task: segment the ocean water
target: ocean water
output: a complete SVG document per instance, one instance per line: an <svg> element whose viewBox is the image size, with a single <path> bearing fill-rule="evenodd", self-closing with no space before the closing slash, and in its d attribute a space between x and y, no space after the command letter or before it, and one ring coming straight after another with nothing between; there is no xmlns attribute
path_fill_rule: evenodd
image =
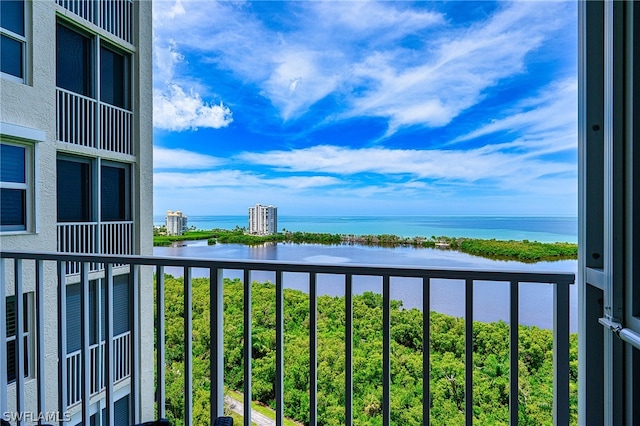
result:
<svg viewBox="0 0 640 426"><path fill-rule="evenodd" d="M440 236L512 240L525 240L545 242L577 242L577 218L573 216L278 216L278 230L364 235L369 234L391 234L407 237L419 236L423 237ZM189 216L189 225L201 229L248 227L248 216ZM164 216L154 216L156 226L164 223Z"/></svg>

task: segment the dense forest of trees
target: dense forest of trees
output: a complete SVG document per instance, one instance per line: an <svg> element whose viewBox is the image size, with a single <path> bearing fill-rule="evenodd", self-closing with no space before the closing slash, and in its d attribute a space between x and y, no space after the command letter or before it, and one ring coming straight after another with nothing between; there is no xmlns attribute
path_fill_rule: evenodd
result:
<svg viewBox="0 0 640 426"><path fill-rule="evenodd" d="M353 328L354 425L382 425L382 295L367 292L353 297ZM417 309L405 310L399 301L393 301L391 316L391 411L392 425L420 425L422 417L422 351L423 313ZM464 388L465 380L464 351L465 320L431 312L431 416L433 425L455 425L464 423ZM489 323L474 322L474 416L476 425L508 425L509 379L509 325L503 322ZM344 425L344 298L321 296L318 300L318 405L319 425ZM520 325L519 400L520 425L552 425L553 389L552 331ZM309 296L303 292L286 289L284 294L285 358L285 416L303 423L308 423L309 397ZM252 287L252 339L253 399L275 407L275 290L273 284L253 282ZM165 283L167 409L172 424L181 425L183 413L183 280L167 276ZM209 424L209 284L207 279L193 279L193 346L194 424ZM235 390L243 390L243 287L241 281L224 279L224 306L225 386ZM577 418L577 335L573 334L570 343L570 393L572 424Z"/></svg>

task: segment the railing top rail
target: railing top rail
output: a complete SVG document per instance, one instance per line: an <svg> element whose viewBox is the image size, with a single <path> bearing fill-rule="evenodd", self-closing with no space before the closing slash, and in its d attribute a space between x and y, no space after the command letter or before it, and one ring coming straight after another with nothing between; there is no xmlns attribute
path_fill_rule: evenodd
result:
<svg viewBox="0 0 640 426"><path fill-rule="evenodd" d="M88 225L96 225L99 223L97 222L94 221L90 222L57 222L57 226L69 226Z"/></svg>
<svg viewBox="0 0 640 426"><path fill-rule="evenodd" d="M122 108L108 103L101 100L100 105L106 107L125 113L132 115L133 113L133 111L128 109Z"/></svg>
<svg viewBox="0 0 640 426"><path fill-rule="evenodd" d="M76 254L0 251L0 258L26 259L52 261L82 262L163 266L241 270L330 274L346 274L367 276L420 277L447 279L473 279L479 281L492 281L542 283L553 283L561 285L572 285L575 281L575 274L567 272L491 270L485 269L439 268L428 267L355 264L344 265L318 264L302 262L262 260L238 260L129 255Z"/></svg>
<svg viewBox="0 0 640 426"><path fill-rule="evenodd" d="M65 93L71 95L93 102L97 102L97 100L93 98L74 92L60 87L56 87L57 91Z"/></svg>

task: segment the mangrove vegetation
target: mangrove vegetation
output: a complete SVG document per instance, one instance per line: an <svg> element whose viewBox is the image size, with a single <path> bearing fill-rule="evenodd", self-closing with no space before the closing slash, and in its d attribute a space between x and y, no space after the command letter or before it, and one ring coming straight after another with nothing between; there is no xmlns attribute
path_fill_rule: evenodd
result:
<svg viewBox="0 0 640 426"><path fill-rule="evenodd" d="M430 409L432 425L457 425L465 423L465 320L431 311L430 315ZM382 425L382 295L370 292L353 296L353 412L355 425ZM422 425L423 363L423 313L416 309L404 309L400 301L391 301L391 422L396 425ZM474 386L473 415L475 425L509 425L509 325L503 322L489 323L473 322L473 376ZM345 341L345 301L343 297L320 296L317 301L318 323L318 424L336 426L344 424ZM553 331L535 327L519 326L518 415L520 425L551 425L553 421ZM309 296L301 291L284 289L284 415L306 425L309 420ZM253 399L275 408L275 353L276 339L275 293L274 284L253 282L252 287L252 361ZM166 276L165 281L167 415L172 424L181 426L183 415L184 358L183 279ZM207 279L193 279L193 404L194 424L209 424L209 347L209 283ZM243 391L243 284L238 280L224 279L224 362L225 385L228 390ZM577 334L570 336L570 401L572 425L577 422Z"/></svg>
<svg viewBox="0 0 640 426"><path fill-rule="evenodd" d="M251 235L246 233L246 228L237 227L231 230L217 229L206 231L189 231L180 236L154 235L154 246L170 246L188 240L208 240L208 245L223 244L235 244L258 245L268 243L316 244L336 245L343 244L371 246L393 248L397 247L434 248L459 251L467 254L494 259L507 260L515 260L523 262L531 262L555 260L577 259L577 244L569 243L546 243L524 240L523 241L448 237L444 236L418 237L402 237L388 234L374 235L351 235L339 234L284 231L280 233L269 235Z"/></svg>

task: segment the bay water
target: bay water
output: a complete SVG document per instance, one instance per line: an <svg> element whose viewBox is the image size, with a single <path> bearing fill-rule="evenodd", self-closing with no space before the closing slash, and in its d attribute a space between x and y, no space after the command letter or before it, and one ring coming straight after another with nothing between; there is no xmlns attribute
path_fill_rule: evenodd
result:
<svg viewBox="0 0 640 426"><path fill-rule="evenodd" d="M534 271L541 272L577 272L577 260L529 263L488 259L454 251L431 248L416 248L408 247L388 248L348 245L289 244L285 243L250 246L235 244L222 244L208 246L206 241L189 241L178 247L154 247L154 254L160 256L173 256L215 259L296 261L317 264L342 264L441 267L474 270ZM577 238L577 221L575 217L559 217L419 216L284 217L279 217L279 228L292 231L323 232L358 235L387 233L403 236L442 236L523 240L550 242L575 242ZM521 283L519 290L519 324L553 328L553 285ZM482 282L474 283L474 320L489 322L501 320L509 323L509 282ZM464 317L464 282L460 280L432 280L430 309L458 317ZM421 280L395 277L391 282L391 298L402 301L404 308L423 309ZM246 216L201 216L189 218L189 225L201 229L245 227ZM344 296L344 275L318 275L318 291L320 295ZM358 276L353 278L353 287L356 295L365 291L382 292L382 278ZM283 280L285 287L308 292L308 275L298 273L284 273ZM570 330L577 332L577 284L570 287ZM256 271L252 273L252 280L275 282L274 273ZM242 272L227 270L224 277L241 278ZM181 268L167 268L166 272L179 277ZM208 270L194 270L194 276L208 276Z"/></svg>

